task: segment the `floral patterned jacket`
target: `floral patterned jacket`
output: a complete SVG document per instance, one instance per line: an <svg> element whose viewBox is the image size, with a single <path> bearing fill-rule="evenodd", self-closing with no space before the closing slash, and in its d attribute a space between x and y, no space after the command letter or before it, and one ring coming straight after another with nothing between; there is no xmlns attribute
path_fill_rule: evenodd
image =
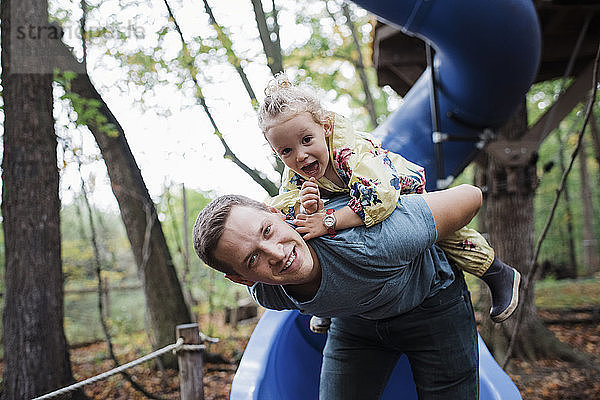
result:
<svg viewBox="0 0 600 400"><path fill-rule="evenodd" d="M346 184L340 188L324 176L317 181L322 198L328 198L338 194L348 194L351 198L348 205L364 222L367 227L377 224L389 216L395 208L400 194L423 193L425 186L425 173L423 168L390 151L381 148L380 143L369 134L355 131L347 120L335 114L333 134L327 137L330 161L341 180ZM283 173L280 194L269 200L269 204L285 213L291 219L299 210L299 192L306 178L286 167Z"/></svg>

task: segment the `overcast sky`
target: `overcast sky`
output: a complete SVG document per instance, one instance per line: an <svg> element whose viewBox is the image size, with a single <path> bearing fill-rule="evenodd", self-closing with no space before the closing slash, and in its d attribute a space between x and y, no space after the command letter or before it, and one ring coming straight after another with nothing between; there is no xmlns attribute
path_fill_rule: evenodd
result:
<svg viewBox="0 0 600 400"><path fill-rule="evenodd" d="M156 200L165 183L185 184L187 188L214 192L220 194L236 192L261 200L268 195L263 189L231 162L222 158L223 149L201 107L197 105L190 91L169 87L158 88L155 95L143 97L146 106L156 106L145 111L140 106L141 90L128 82L117 66L108 64L109 58L102 55L105 49L91 46L88 51L88 71L103 97L123 127L128 141L152 197ZM203 84L204 95L220 130L238 157L252 167L268 173L272 180L279 179L271 167L270 150L258 128L256 117L240 79L232 67L221 65L202 70L202 74L211 80L211 84ZM88 27L101 26L107 21L113 21L129 36L124 46L132 48L156 44L155 31L165 25L166 9L162 0L151 0L146 6L134 7L129 0L130 7L120 8L117 0L104 0L99 9L89 16ZM231 31L238 55L251 58L262 53L250 0L211 1L217 20ZM207 21L202 2L185 0L169 2L187 40L193 36L207 33ZM94 187L93 202L99 206L117 208L112 194L102 160L86 165L83 172L87 178L93 177ZM264 86L270 75L263 58L247 65L246 70L257 96L262 100ZM73 24L67 26L65 40L81 55L81 46L77 36L77 22L80 16L79 1L61 2L63 7L70 10ZM292 14L281 13L283 47L288 46L295 41L305 40L307 32L295 26ZM91 156L99 153L91 136L84 127L78 131L70 127L68 136L72 138L72 146L83 148L84 153ZM74 164L62 170L62 197L64 203L69 203L73 195L72 187L79 188L79 174ZM162 51L173 57L182 47L178 36L173 30L168 36ZM67 110L58 102L55 112L58 130L70 125Z"/></svg>

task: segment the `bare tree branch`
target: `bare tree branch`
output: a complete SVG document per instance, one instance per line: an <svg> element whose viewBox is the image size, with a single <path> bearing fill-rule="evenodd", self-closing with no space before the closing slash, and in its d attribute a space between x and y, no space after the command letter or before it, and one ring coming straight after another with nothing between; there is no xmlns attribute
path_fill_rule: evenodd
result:
<svg viewBox="0 0 600 400"><path fill-rule="evenodd" d="M273 76L284 71L282 52L280 43L279 26L277 16L277 10L274 0L272 2L273 29L269 29L266 16L263 9L261 0L250 0L253 6L259 34L267 60L267 63Z"/></svg>
<svg viewBox="0 0 600 400"><path fill-rule="evenodd" d="M346 23L351 32L357 55L357 59L354 62L355 67L358 72L365 96L365 107L367 110L373 127L377 127L377 116L375 108L375 104L369 86L359 40L355 25L353 21L350 9L347 3L345 1L342 6L343 13L346 18Z"/></svg>
<svg viewBox="0 0 600 400"><path fill-rule="evenodd" d="M242 161L238 158L228 145L218 127L207 104L200 85L196 77L197 71L194 65L194 60L189 51L184 38L180 27L176 20L167 0L163 0L168 11L170 19L173 22L182 42L182 47L184 67L188 70L195 87L196 92L196 96L209 120L214 130L213 132L219 139L225 150L223 157L232 161L252 178L256 182L268 192L270 196L274 196L278 193L278 189L277 185L267 178L263 176L264 174L257 170L249 167ZM256 101L255 96L253 101Z"/></svg>

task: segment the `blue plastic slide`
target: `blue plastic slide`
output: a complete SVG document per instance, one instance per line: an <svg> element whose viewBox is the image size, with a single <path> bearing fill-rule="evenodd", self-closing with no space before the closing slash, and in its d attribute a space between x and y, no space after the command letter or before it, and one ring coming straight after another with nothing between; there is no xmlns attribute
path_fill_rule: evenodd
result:
<svg viewBox="0 0 600 400"><path fill-rule="evenodd" d="M435 148L432 138L431 88L432 76L429 67L404 97L404 103L373 133L381 139L384 147L426 168L427 190L442 188L462 171L478 152L482 144L480 138L486 128L494 129L503 124L518 108L536 75L541 53L541 34L536 11L530 0L356 0L354 2L407 33L425 40L435 49L434 66L439 122L437 132L449 135L449 140L441 143L442 174L438 174Z"/></svg>
<svg viewBox="0 0 600 400"><path fill-rule="evenodd" d="M261 318L250 339L232 384L231 400L318 400L319 375L322 358L321 354L327 336L310 332L309 325L310 317L295 311L276 311L268 310ZM518 389L496 362L479 337L480 387L480 400L512 400L521 399ZM407 400L417 399L415 386L406 356L402 356L396 366L385 390L382 400L400 399Z"/></svg>
<svg viewBox="0 0 600 400"><path fill-rule="evenodd" d="M424 39L434 49L433 74L429 67L405 96L403 104L373 133L382 139L383 146L426 168L428 191L443 187L472 160L483 144L483 134L505 123L517 109L535 77L540 57L540 29L534 5L528 0L354 0L358 4L406 33ZM284 400L304 400L317 399L322 350L326 336L313 334L308 328L309 318L296 312L267 311L259 322L249 342L232 385L231 399ZM479 339L480 365L480 399L508 400L521 398L519 391L489 353L483 342ZM382 399L416 399L415 387L406 357L401 357L389 382ZM446 141L433 140L444 136L433 133L432 103L437 103L437 133L449 135Z"/></svg>

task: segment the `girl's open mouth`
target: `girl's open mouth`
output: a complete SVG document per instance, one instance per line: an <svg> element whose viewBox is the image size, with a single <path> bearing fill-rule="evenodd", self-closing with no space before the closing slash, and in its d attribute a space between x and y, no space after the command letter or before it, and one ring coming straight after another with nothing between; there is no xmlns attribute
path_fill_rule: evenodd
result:
<svg viewBox="0 0 600 400"><path fill-rule="evenodd" d="M302 171L307 175L314 175L318 173L319 169L319 165L318 161L315 161L311 163L303 167L302 166Z"/></svg>

